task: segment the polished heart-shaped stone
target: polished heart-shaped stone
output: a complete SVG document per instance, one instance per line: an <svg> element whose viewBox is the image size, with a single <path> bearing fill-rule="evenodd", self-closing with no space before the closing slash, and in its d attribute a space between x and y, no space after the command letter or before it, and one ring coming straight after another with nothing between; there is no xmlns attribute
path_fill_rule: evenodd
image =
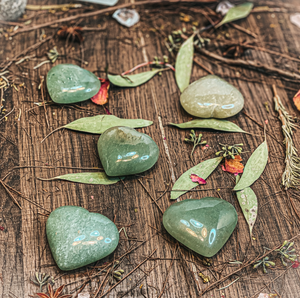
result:
<svg viewBox="0 0 300 298"><path fill-rule="evenodd" d="M98 152L103 168L108 176L118 176L131 175L143 172L149 169L157 162L159 155L159 148L152 138L145 134L139 132L132 128L126 127L114 127L105 131L100 137L98 141Z"/></svg>
<svg viewBox="0 0 300 298"><path fill-rule="evenodd" d="M99 260L111 254L117 247L119 240L119 236L118 229L112 221L103 215L96 213L91 213L87 210L81 207L73 206L65 206L58 208L51 213L47 221L46 228L47 237L54 260L60 269L66 271L75 269L89 264Z"/></svg>
<svg viewBox="0 0 300 298"><path fill-rule="evenodd" d="M99 80L94 74L89 71L82 68L76 65L70 64L58 64L49 71L47 75L47 88L51 98L55 102L61 104L67 104L79 102L86 100L92 97L97 94L99 90L101 85Z"/></svg>
<svg viewBox="0 0 300 298"><path fill-rule="evenodd" d="M199 200L191 199L178 202L170 206L165 212L163 216L163 224L168 233L180 242L192 250L206 257L211 257L217 253L224 245L232 233L237 223L237 214L235 209L231 204L224 200L212 197L206 197Z"/></svg>
<svg viewBox="0 0 300 298"><path fill-rule="evenodd" d="M202 118L225 118L233 116L242 110L244 105L244 99L241 93L233 86L226 81L214 75L208 75L192 83L185 89L180 98L182 107L190 114Z"/></svg>

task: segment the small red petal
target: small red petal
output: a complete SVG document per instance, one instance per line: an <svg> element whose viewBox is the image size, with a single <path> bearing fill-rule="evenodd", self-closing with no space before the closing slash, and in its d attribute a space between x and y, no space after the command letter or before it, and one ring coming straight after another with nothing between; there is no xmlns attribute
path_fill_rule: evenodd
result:
<svg viewBox="0 0 300 298"><path fill-rule="evenodd" d="M298 260L297 260L293 263L292 268L296 268L295 269L299 267L299 263L300 264Z"/></svg>
<svg viewBox="0 0 300 298"><path fill-rule="evenodd" d="M190 179L191 177L192 182L198 182L199 184L203 184L202 185L207 183L205 179L204 181L204 179L200 177L195 174L191 174Z"/></svg>
<svg viewBox="0 0 300 298"><path fill-rule="evenodd" d="M2 226L0 226L0 230L3 231L6 229Z"/></svg>
<svg viewBox="0 0 300 298"><path fill-rule="evenodd" d="M95 95L91 98L92 102L93 102L98 105L103 105L107 103L108 101L108 92L110 85L110 83L108 79L103 79L99 78L100 82L101 80L101 85L100 89L96 95Z"/></svg>
<svg viewBox="0 0 300 298"><path fill-rule="evenodd" d="M300 112L300 89L294 97L293 100L296 107Z"/></svg>
<svg viewBox="0 0 300 298"><path fill-rule="evenodd" d="M265 124L268 125L268 120L265 120Z"/></svg>

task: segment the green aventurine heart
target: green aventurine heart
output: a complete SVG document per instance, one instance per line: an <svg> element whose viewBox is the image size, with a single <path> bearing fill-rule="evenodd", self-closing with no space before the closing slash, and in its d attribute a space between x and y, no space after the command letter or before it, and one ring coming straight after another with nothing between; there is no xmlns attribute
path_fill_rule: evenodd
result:
<svg viewBox="0 0 300 298"><path fill-rule="evenodd" d="M224 245L232 233L237 223L237 214L235 209L231 204L224 200L218 198L206 197L200 200L190 199L175 203L166 210L163 216L163 224L168 233L180 242L192 250L206 257L211 257L217 253Z"/></svg>
<svg viewBox="0 0 300 298"><path fill-rule="evenodd" d="M46 231L49 244L53 257L59 268L64 271L71 270L84 266L99 260L112 253L117 247L119 240L119 234L117 228L113 222L103 215L96 213L91 213L83 208L75 206L65 206L55 209L50 215L47 221L46 227Z"/></svg>
<svg viewBox="0 0 300 298"><path fill-rule="evenodd" d="M48 91L52 100L57 103L62 104L67 104L79 102L86 100L90 98L96 94L99 90L101 85L99 79L92 73L76 65L70 64L59 64L54 67L48 72L47 77L47 85Z"/></svg>
<svg viewBox="0 0 300 298"><path fill-rule="evenodd" d="M103 168L108 176L118 176L131 175L143 172L151 168L157 161L159 154L159 149L158 147L151 137L145 134L137 132L135 129L127 127L114 127L105 131L100 137L98 141L98 152Z"/></svg>

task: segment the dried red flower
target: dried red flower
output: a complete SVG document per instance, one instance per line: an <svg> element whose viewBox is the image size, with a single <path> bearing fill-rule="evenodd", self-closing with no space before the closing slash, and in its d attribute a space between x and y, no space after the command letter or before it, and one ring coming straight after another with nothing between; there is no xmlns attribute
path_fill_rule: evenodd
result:
<svg viewBox="0 0 300 298"><path fill-rule="evenodd" d="M65 286L65 285L60 286L56 291L54 291L51 285L52 284L48 284L48 294L42 293L37 293L36 295L42 298L69 298L73 296L69 294L63 295L61 295L62 292Z"/></svg>
<svg viewBox="0 0 300 298"><path fill-rule="evenodd" d="M77 40L80 42L82 42L84 39L82 35L82 27L77 27L79 26L73 27L62 26L60 30L57 33L58 36L62 38L65 38L72 37L73 40Z"/></svg>

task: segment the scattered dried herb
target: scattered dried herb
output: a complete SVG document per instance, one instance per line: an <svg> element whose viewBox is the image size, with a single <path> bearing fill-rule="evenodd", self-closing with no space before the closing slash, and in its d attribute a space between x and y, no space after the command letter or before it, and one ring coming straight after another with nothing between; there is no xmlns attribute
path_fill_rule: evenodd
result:
<svg viewBox="0 0 300 298"><path fill-rule="evenodd" d="M61 129L66 128L72 130L90 133L95 134L101 134L108 129L112 127L119 126L124 126L133 128L137 128L146 127L152 125L153 123L152 121L141 119L125 119L119 118L113 115L99 115L97 116L80 118L70 123L58 128L54 130L45 137L41 142L48 138L51 134Z"/></svg>
<svg viewBox="0 0 300 298"><path fill-rule="evenodd" d="M51 277L50 281L49 281L50 275L49 275L45 273L36 272L34 278L31 278L31 280L32 282L40 287L40 291L42 291L43 286L48 284L49 283L53 286L54 285L54 281L52 277Z"/></svg>
<svg viewBox="0 0 300 298"><path fill-rule="evenodd" d="M224 120L215 119L211 118L212 119L197 119L187 122L179 124L169 123L169 125L175 126L182 129L193 128L200 128L211 129L221 131L230 132L234 132L247 133L235 124L232 122Z"/></svg>
<svg viewBox="0 0 300 298"><path fill-rule="evenodd" d="M88 172L86 173L74 173L62 175L47 179L39 178L41 180L45 181L60 180L64 180L72 182L82 183L86 184L107 185L114 184L124 178L109 177L103 172Z"/></svg>
<svg viewBox="0 0 300 298"><path fill-rule="evenodd" d="M253 3L247 2L240 5L230 8L229 10L221 22L216 25L215 28L217 28L223 25L224 24L241 19L247 17L250 13L253 7Z"/></svg>
<svg viewBox="0 0 300 298"><path fill-rule="evenodd" d="M249 227L250 235L251 238L252 236L252 232L257 216L258 208L258 204L257 197L253 190L249 187L237 192L236 193L238 201L243 213ZM237 184L240 179L240 177L239 174L236 178L236 179Z"/></svg>
<svg viewBox="0 0 300 298"><path fill-rule="evenodd" d="M264 274L265 273L268 273L267 268L273 266L274 268L275 264L275 263L271 261L270 261L268 256L267 256L262 259L257 261L253 267L255 269L262 265L263 269Z"/></svg>
<svg viewBox="0 0 300 298"><path fill-rule="evenodd" d="M238 144L230 145L225 145L220 143L218 144L222 146L222 150L217 152L216 155L217 156L221 155L226 158L228 157L234 159L234 158L236 155L240 155L242 152L242 148L243 144L242 143Z"/></svg>
<svg viewBox="0 0 300 298"><path fill-rule="evenodd" d="M183 92L189 84L191 75L193 62L194 48L193 39L194 41L194 35L193 35L187 39L181 46L178 53L176 60L175 67L175 76L177 84L181 92Z"/></svg>
<svg viewBox="0 0 300 298"><path fill-rule="evenodd" d="M288 266L287 261L291 261L292 262L296 261L298 254L297 256L295 248L293 248L295 242L284 241L284 242L281 247L275 250L280 256L281 261L284 266Z"/></svg>
<svg viewBox="0 0 300 298"><path fill-rule="evenodd" d="M264 141L253 153L248 160L244 169L244 172L241 178L234 188L234 191L242 190L250 186L260 177L264 170L268 161L268 149L266 141Z"/></svg>
<svg viewBox="0 0 300 298"><path fill-rule="evenodd" d="M284 137L284 143L286 147L286 152L285 163L286 165L285 170L282 176L282 183L286 189L293 187L297 188L300 184L300 159L298 156L297 150L294 145L292 137L293 133L293 129L296 128L295 122L293 118L289 114L286 110L282 103L280 98L278 95L275 85L273 85L274 97L275 109L279 114L279 118L282 124L282 130Z"/></svg>
<svg viewBox="0 0 300 298"><path fill-rule="evenodd" d="M189 142L193 143L193 148L190 155L192 162L193 160L193 155L195 148L199 145L204 145L208 142L206 141L202 141L201 143L202 135L203 134L196 135L194 130L191 130L190 136L189 140L188 138L185 138L184 142Z"/></svg>
<svg viewBox="0 0 300 298"><path fill-rule="evenodd" d="M200 184L193 182L190 178L191 174L195 174L205 180L206 180L219 164L222 161L223 157L216 157L218 158L209 159L200 163L195 166L191 168L181 175L174 185L171 192L171 198L172 200L176 199L187 192L195 187Z"/></svg>

